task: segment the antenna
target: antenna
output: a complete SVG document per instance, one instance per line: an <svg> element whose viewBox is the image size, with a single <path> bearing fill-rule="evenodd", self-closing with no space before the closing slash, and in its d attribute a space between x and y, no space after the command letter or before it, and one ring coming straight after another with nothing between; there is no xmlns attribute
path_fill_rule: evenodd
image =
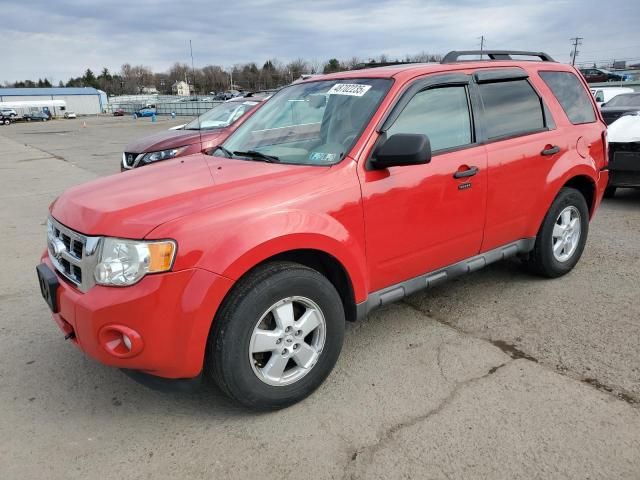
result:
<svg viewBox="0 0 640 480"><path fill-rule="evenodd" d="M193 41L189 40L190 52L192 67L192 76L193 80L194 90L196 90L195 70L194 63L192 46L192 42ZM198 124L197 122L198 128L200 145L201 151L203 146L202 139L202 131L201 127L200 120L199 106L196 106L197 110L197 116ZM196 102L197 104L197 90L196 93ZM187 86L189 89L188 81Z"/></svg>

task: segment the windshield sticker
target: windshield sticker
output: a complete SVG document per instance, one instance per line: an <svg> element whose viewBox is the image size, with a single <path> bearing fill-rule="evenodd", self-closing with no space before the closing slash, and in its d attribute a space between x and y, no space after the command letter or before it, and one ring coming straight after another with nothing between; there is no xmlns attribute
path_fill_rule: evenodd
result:
<svg viewBox="0 0 640 480"><path fill-rule="evenodd" d="M313 152L311 152L309 156L309 161L319 162L323 162L327 163L334 162L339 159L339 155L335 153Z"/></svg>
<svg viewBox="0 0 640 480"><path fill-rule="evenodd" d="M254 106L258 104L258 102L250 101L247 101L243 102L243 105L247 105Z"/></svg>
<svg viewBox="0 0 640 480"><path fill-rule="evenodd" d="M364 95L371 87L371 85L355 84L335 84L327 93L330 95L343 95L360 97Z"/></svg>

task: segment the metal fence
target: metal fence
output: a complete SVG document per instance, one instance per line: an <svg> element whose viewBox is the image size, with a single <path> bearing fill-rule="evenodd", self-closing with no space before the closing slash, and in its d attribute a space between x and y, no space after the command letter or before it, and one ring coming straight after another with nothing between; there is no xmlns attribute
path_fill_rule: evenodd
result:
<svg viewBox="0 0 640 480"><path fill-rule="evenodd" d="M157 115L169 115L174 114L180 116L196 116L204 113L222 102L212 100L209 98L202 99L196 98L171 96L149 95L131 95L127 96L110 97L107 108L108 114L120 108L127 114L131 114L145 107L155 107Z"/></svg>
<svg viewBox="0 0 640 480"><path fill-rule="evenodd" d="M625 81L621 82L609 82L589 83L589 88L608 87L628 87L633 89L637 92L640 91L640 81Z"/></svg>

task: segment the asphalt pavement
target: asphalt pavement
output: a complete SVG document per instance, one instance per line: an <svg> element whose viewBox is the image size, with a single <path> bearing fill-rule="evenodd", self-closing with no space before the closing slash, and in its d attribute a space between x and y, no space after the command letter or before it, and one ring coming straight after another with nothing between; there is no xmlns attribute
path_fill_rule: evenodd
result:
<svg viewBox="0 0 640 480"><path fill-rule="evenodd" d="M307 400L280 412L256 414L234 406L212 385L191 393L153 391L134 382L120 371L93 362L62 337L38 291L34 268L45 245L45 222L49 203L69 186L119 171L120 154L127 141L185 121L95 117L0 127L0 249L3 266L0 287L0 479L94 479L234 478L463 479L526 479L545 478L639 479L640 471L640 191L621 190L615 199L605 200L591 226L584 256L574 271L561 279L543 280L524 273L517 261L503 262L374 312L365 321L348 325L342 356L327 382Z"/></svg>

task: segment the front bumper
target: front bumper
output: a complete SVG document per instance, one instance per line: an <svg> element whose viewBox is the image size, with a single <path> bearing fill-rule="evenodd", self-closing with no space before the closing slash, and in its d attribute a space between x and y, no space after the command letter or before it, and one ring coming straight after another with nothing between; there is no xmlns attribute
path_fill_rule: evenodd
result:
<svg viewBox="0 0 640 480"><path fill-rule="evenodd" d="M104 364L120 368L137 370L164 378L189 378L197 376L202 370L207 339L214 316L220 303L233 284L231 280L201 269L190 269L147 276L137 284L129 287L112 287L96 286L83 294L56 272L59 283L56 294L57 313L52 313L53 319L65 334L88 356ZM110 352L103 333L113 327L129 329L137 333L141 340L141 349L132 356L123 358ZM46 252L40 260L55 272Z"/></svg>
<svg viewBox="0 0 640 480"><path fill-rule="evenodd" d="M619 143L618 146L611 148L609 162L609 186L620 187L640 187L640 145L633 143L625 144Z"/></svg>

